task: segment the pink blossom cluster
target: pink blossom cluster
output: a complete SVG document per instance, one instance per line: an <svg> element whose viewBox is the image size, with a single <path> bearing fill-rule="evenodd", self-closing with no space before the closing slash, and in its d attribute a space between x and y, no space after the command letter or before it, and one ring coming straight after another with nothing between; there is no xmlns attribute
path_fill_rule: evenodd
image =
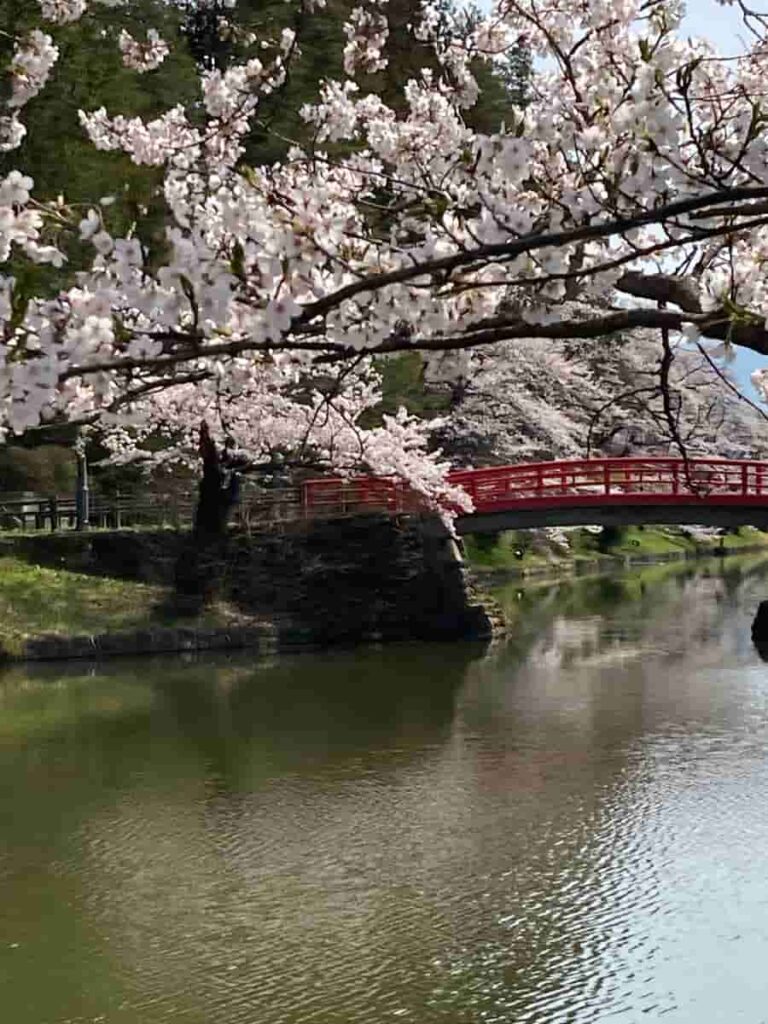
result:
<svg viewBox="0 0 768 1024"><path fill-rule="evenodd" d="M51 37L38 29L34 29L19 41L14 53L10 71L12 93L7 105L11 110L23 107L40 92L45 85L52 69L58 58L59 52Z"/></svg>
<svg viewBox="0 0 768 1024"><path fill-rule="evenodd" d="M122 30L118 39L118 44L125 66L142 73L154 70L161 65L170 52L168 45L160 36L157 30L150 28L147 32L146 42L137 41L126 30Z"/></svg>
<svg viewBox="0 0 768 1024"><path fill-rule="evenodd" d="M385 8L387 0L372 0L368 7L357 7L352 10L344 28L347 40L344 50L344 71L352 77L360 71L369 74L382 70L388 65L383 53L389 34L389 28L386 15L376 7Z"/></svg>
<svg viewBox="0 0 768 1024"><path fill-rule="evenodd" d="M145 442L150 433L166 431L169 444L154 458L193 459L197 427L203 417L248 460L310 453L315 461L350 472L357 466L407 479L437 505L448 500L441 457L427 454L428 426L399 415L374 428L360 425L378 400L374 360L412 350L472 372L468 352L526 338L606 338L616 332L657 326L689 341L706 336L768 352L768 123L761 104L768 59L768 28L750 12L754 43L746 53L730 56L682 32L680 0L503 0L470 31L429 4L413 35L434 59L408 83L397 107L362 89L351 75L379 68L386 39L385 5L370 2L348 21L346 79L317 81L316 99L301 112L313 135L310 147L294 144L274 166L244 166L244 143L264 99L280 89L302 42L291 32L258 43L259 53L225 69L201 73L202 110L174 108L147 122L98 109L81 112L81 123L96 148L125 151L136 163L163 167L163 192L170 213L162 264L147 261L135 230L120 235L102 203L72 214L70 228L93 248L92 262L54 297L33 297L20 306L11 273L0 276L0 431L17 432L65 416L106 430L116 458L150 457ZM500 59L507 47L522 41L538 59L526 110L513 109L496 131L477 131L467 113L478 96L474 61ZM50 218L67 219L66 199L55 211L34 203L32 181L12 173L0 183L0 257L62 262L45 234ZM0 122L9 146L19 131L18 112L44 85L58 51L51 37L36 29L16 43L10 100ZM117 45L139 71L153 65L162 42L150 28L145 45L123 39ZM64 27L82 4L41 0L41 15Z"/></svg>
<svg viewBox="0 0 768 1024"><path fill-rule="evenodd" d="M78 20L85 12L87 8L87 0L38 0L42 16L46 20L58 24L66 24Z"/></svg>

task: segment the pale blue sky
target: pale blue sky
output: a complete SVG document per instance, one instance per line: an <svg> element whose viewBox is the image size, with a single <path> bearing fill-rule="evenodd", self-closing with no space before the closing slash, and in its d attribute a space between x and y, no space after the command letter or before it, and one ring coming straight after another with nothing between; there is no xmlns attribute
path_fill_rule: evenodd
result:
<svg viewBox="0 0 768 1024"><path fill-rule="evenodd" d="M713 0L688 0L687 5L688 12L684 24L689 34L707 36L723 50L727 49L733 52L743 48L739 41L745 39L746 35L741 17L736 7L720 5ZM763 3L755 5L757 9L762 9Z"/></svg>

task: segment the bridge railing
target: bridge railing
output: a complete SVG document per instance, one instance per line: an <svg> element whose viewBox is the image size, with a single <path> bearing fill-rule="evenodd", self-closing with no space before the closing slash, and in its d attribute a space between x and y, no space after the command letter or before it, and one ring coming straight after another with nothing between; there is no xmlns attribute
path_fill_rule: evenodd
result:
<svg viewBox="0 0 768 1024"><path fill-rule="evenodd" d="M321 478L305 481L301 486L301 507L305 517L328 517L378 511L383 511L393 514L418 511L424 507L423 499L403 482L391 478L353 477L348 479L334 478Z"/></svg>
<svg viewBox="0 0 768 1024"><path fill-rule="evenodd" d="M557 504L561 501L583 499L589 502L611 500L619 503L631 496L675 500L710 500L714 499L751 500L768 497L768 463L734 460L698 458L686 460L659 457L571 460L455 472L450 475L451 482L462 486L472 498L477 510L504 507L516 502Z"/></svg>
<svg viewBox="0 0 768 1024"><path fill-rule="evenodd" d="M461 486L472 498L476 512L499 510L517 505L531 507L563 504L680 503L707 501L719 503L768 503L768 463L753 461L710 458L681 459L649 456L616 458L578 459L454 471L448 477L451 484ZM346 480L327 478L306 481L301 488L301 506L304 517L341 515L380 510L392 513L418 511L424 508L422 499L400 482L390 479L359 477Z"/></svg>

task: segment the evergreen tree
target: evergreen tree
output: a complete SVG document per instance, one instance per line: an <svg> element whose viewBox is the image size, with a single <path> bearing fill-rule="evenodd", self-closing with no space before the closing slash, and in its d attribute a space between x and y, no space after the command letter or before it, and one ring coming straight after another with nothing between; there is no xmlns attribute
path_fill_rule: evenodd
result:
<svg viewBox="0 0 768 1024"><path fill-rule="evenodd" d="M150 118L178 103L192 103L198 94L196 67L185 47L177 46L182 22L180 12L159 0L131 0L126 6L114 8L95 6L89 16L67 26L46 26L61 54L46 89L24 110L27 134L19 150L0 155L0 178L14 167L34 178L36 197L44 201L65 193L69 204L82 203L85 209L107 195L114 200L107 213L113 230L127 232L133 223L139 223L146 242L163 229L165 214L159 186L163 175L156 169L136 166L125 155L97 151L80 126L78 112L105 106L108 112ZM123 28L141 40L148 25L156 27L171 45L171 54L158 69L141 75L124 66L115 40ZM0 64L7 67L12 55L10 40L34 21L29 0L0 0L0 22L9 35L0 34ZM44 281L54 290L65 275L81 266L80 243L69 234L54 239L68 256L68 267L58 271L48 267L24 268L23 274L33 276L36 290ZM21 264L13 267L17 275L22 273ZM120 182L120 192L114 195L115 183Z"/></svg>
<svg viewBox="0 0 768 1024"><path fill-rule="evenodd" d="M306 16L282 0L240 0L233 11L221 2L200 4L195 0L186 0L184 29L190 52L201 68L224 70L233 61L244 56L250 35L274 40L283 28L292 28L297 34L302 56L292 61L286 83L262 104L262 112L249 137L245 161L253 165L273 162L283 155L292 140L306 145L311 135L299 112L303 106L318 100L318 84L325 79L343 79L344 24L357 4L354 0L328 0L326 7ZM384 52L388 62L385 70L359 78L362 91L377 94L395 110L404 106L404 85L426 67L437 71L437 62L427 47L416 44L409 27L420 21L421 0L389 0L386 7L389 35ZM479 102L465 113L468 124L480 131L496 131L509 116L511 105L524 106L526 85L531 73L530 54L522 47L515 47L505 59L493 64L478 59L472 69L480 87ZM481 15L471 8L461 15L468 35ZM448 17L451 0L447 0L445 12Z"/></svg>
<svg viewBox="0 0 768 1024"><path fill-rule="evenodd" d="M343 79L344 26L357 0L328 0L327 6L304 18L282 0L240 0L234 11L221 2L201 4L191 0L186 5L185 31L190 51L201 68L225 70L232 61L245 56L249 35L274 40L283 28L291 27L297 34L302 55L291 63L288 79L275 95L262 102L261 115L252 127L247 143L246 162L253 165L274 163L284 155L291 141L307 144L311 133L300 115L301 106L318 100L318 84L324 79ZM404 86L425 68L439 70L432 50L417 44L411 28L421 17L421 0L388 0L385 10L390 31L385 49L386 69L360 78L361 91L377 94L396 111L405 105ZM498 62L476 60L471 68L481 90L477 104L465 112L467 122L478 131L495 132L509 119L511 108L525 106L532 67L530 52L519 45ZM444 409L445 402L426 388L422 361L419 356L382 360L378 367L383 376L384 396L381 407L369 416L369 424L379 421L382 413L395 413L400 406L427 418ZM469 8L459 14L467 37L481 18L478 8ZM443 0L443 14L447 24L453 13L452 0Z"/></svg>
<svg viewBox="0 0 768 1024"><path fill-rule="evenodd" d="M124 7L110 8L95 6L89 16L67 26L46 25L61 53L47 87L24 109L27 134L19 150L0 154L0 179L14 167L34 178L37 199L54 199L65 192L68 204L83 204L83 212L104 196L114 200L105 211L112 229L126 234L135 223L143 241L151 248L162 238L166 215L161 189L162 171L134 165L126 155L96 151L79 124L78 111L105 106L109 113L154 117L176 103L190 103L198 96L197 69L185 46L179 46L182 13L160 0L131 0ZM26 448L11 444L0 449L0 490L35 490L43 493L72 491L74 459L69 449L75 435L65 430L57 440L60 447ZM53 239L67 257L67 264L59 269L13 258L10 267L20 295L54 293L70 279L73 272L87 265L91 253L70 230ZM140 40L148 26L156 27L171 46L171 54L157 70L142 74L125 67L115 40L123 28ZM33 0L0 0L0 66L7 67L12 59L14 38L36 23ZM35 446L41 438L33 434L28 443ZM136 474L121 472L121 480ZM115 182L121 183L115 195Z"/></svg>

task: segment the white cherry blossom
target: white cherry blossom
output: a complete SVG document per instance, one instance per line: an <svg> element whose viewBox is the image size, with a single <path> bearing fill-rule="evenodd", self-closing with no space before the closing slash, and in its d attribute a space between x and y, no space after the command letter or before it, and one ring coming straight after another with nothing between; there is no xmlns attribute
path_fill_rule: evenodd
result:
<svg viewBox="0 0 768 1024"><path fill-rule="evenodd" d="M302 110L312 145L292 145L274 166L244 166L245 141L264 99L280 88L301 48L301 31L256 40L259 55L201 75L202 102L189 111L178 105L147 121L98 108L80 112L81 127L98 149L126 152L135 163L160 167L169 214L163 258L146 258L139 224L121 237L98 195L75 209L36 203L32 180L13 170L0 181L0 261L64 262L50 225L65 222L93 256L52 298L21 295L11 273L0 268L0 432L21 431L63 417L99 424L116 458L194 461L200 422L208 421L216 441L249 465L282 458L350 473L362 469L406 479L432 504L455 505L440 455L427 454L429 427L401 414L365 428L380 397L375 359L417 350L443 373L471 373L471 353L521 339L607 338L617 331L660 329L692 342L707 338L768 353L768 128L761 105L768 39L756 38L747 53L728 58L681 32L679 0L504 0L466 32L460 16L426 4L413 36L430 63L405 86L402 104L390 106L351 78L382 68L388 33L386 2L365 0L342 29L346 78L317 82L316 99ZM512 109L492 133L474 130L469 112L478 95L474 61L497 58L519 41L539 57L526 110ZM16 41L10 71L10 97L0 115L0 149L10 151L23 140L23 109L45 85L59 53L53 38L36 26ZM122 33L115 44L130 67L150 71L167 55L167 45L150 25L144 42ZM87 12L85 0L39 0L40 19L57 33ZM164 431L168 445L153 453L146 441Z"/></svg>
<svg viewBox="0 0 768 1024"><path fill-rule="evenodd" d="M160 36L157 30L150 28L147 32L146 42L136 40L125 30L121 31L118 39L118 43L125 66L142 73L154 70L160 66L169 54L170 50L167 44Z"/></svg>
<svg viewBox="0 0 768 1024"><path fill-rule="evenodd" d="M78 20L87 9L87 0L38 0L43 18L56 24L66 24Z"/></svg>
<svg viewBox="0 0 768 1024"><path fill-rule="evenodd" d="M10 69L12 93L8 103L10 109L22 107L37 95L45 85L52 68L58 58L59 52L51 37L38 29L34 29L21 39L16 47Z"/></svg>

